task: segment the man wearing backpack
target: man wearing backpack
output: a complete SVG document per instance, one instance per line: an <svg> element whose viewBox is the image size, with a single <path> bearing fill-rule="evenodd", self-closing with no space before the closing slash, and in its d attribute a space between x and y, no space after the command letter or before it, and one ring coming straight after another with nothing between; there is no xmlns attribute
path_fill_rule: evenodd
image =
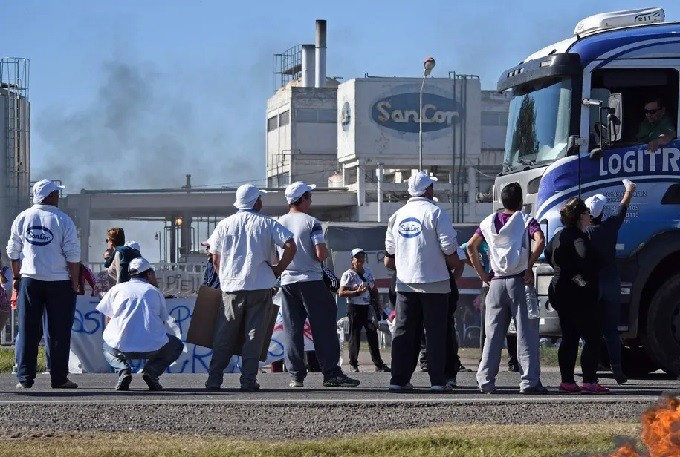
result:
<svg viewBox="0 0 680 457"><path fill-rule="evenodd" d="M468 242L468 256L475 270L482 281L490 284L485 303L485 315L486 339L477 375L480 392L492 394L495 390L495 380L499 370L502 349L510 318L515 318L518 336L518 356L521 376L520 394L542 394L548 391L540 382L539 319L529 319L525 294L525 284L533 284L533 265L540 255L545 245L545 239L540 227L536 220L521 211L523 199L521 186L517 183L511 183L502 188L501 199L504 209L485 218ZM480 262L479 247L484 240L488 243L492 273L487 273ZM535 242L532 250L530 238Z"/></svg>

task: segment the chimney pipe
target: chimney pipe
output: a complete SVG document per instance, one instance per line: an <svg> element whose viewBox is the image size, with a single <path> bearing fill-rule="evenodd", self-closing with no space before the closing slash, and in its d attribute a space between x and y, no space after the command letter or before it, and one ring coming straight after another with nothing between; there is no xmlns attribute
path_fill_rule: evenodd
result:
<svg viewBox="0 0 680 457"><path fill-rule="evenodd" d="M316 53L315 84L316 89L325 87L326 79L326 20L316 20L316 39L315 48Z"/></svg>
<svg viewBox="0 0 680 457"><path fill-rule="evenodd" d="M302 45L302 87L314 87L315 79L315 46L310 44Z"/></svg>

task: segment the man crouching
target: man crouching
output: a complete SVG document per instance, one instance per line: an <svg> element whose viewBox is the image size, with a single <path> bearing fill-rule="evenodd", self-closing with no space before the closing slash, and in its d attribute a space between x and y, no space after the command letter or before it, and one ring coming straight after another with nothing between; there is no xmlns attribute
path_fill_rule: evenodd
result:
<svg viewBox="0 0 680 457"><path fill-rule="evenodd" d="M142 376L151 391L159 391L163 389L158 378L181 355L184 345L178 338L167 333L165 323L169 318L165 299L156 285L155 273L148 261L140 256L129 262L130 281L115 285L105 294L96 309L106 316L106 327L103 333L103 349L106 360L119 374L115 389L122 391L128 391L132 380L130 359L146 359L147 362L143 369Z"/></svg>

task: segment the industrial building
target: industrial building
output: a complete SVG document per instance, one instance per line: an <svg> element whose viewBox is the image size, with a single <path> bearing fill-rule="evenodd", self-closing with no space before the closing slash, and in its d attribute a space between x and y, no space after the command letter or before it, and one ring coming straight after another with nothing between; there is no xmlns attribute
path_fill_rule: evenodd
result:
<svg viewBox="0 0 680 457"><path fill-rule="evenodd" d="M0 150L2 154L0 161L0 209L0 240L2 240L2 252L9 237L12 222L17 215L31 204L29 199L30 171L30 119L29 84L30 62L27 58L0 58Z"/></svg>
<svg viewBox="0 0 680 457"><path fill-rule="evenodd" d="M477 222L491 212L491 189L494 177L501 169L509 100L508 95L482 90L478 76L450 73L444 78L364 77L341 82L326 76L326 21L317 21L316 45L297 46L277 55L275 74L279 76L279 87L267 103L266 140L266 176L269 187L281 187L299 180L331 188L345 188L356 195L356 204L349 213L343 207L333 214L333 220L383 221L407 199L405 183L414 170L419 170L422 153L422 167L440 180L435 189L441 206L449 212L454 222Z"/></svg>

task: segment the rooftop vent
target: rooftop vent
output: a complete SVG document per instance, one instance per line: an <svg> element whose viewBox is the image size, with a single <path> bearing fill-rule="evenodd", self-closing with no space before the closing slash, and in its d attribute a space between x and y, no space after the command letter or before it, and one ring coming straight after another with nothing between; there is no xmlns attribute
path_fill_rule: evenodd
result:
<svg viewBox="0 0 680 457"><path fill-rule="evenodd" d="M665 18L665 14L663 8L657 7L650 8L627 10L606 13L602 13L590 16L578 22L574 30L574 35L581 36L609 29L663 22Z"/></svg>

